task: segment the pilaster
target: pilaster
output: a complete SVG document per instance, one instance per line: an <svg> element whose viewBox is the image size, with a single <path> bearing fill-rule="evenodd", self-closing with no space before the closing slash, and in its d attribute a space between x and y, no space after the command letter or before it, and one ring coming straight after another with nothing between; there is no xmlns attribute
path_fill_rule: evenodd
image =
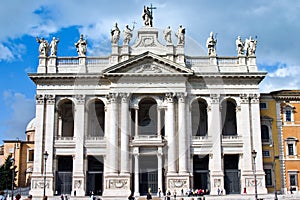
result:
<svg viewBox="0 0 300 200"><path fill-rule="evenodd" d="M56 73L57 69L56 71L56 62L57 58L54 54L53 56L49 56L47 69L47 73Z"/></svg>
<svg viewBox="0 0 300 200"><path fill-rule="evenodd" d="M47 56L44 56L40 55L39 58L39 64L37 69L37 73L47 73Z"/></svg>

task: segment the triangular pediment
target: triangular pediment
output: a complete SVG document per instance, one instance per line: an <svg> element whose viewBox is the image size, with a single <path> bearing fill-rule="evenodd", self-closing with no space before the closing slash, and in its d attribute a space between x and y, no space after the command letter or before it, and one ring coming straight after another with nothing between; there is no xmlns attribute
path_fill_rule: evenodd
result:
<svg viewBox="0 0 300 200"><path fill-rule="evenodd" d="M159 56L150 52L146 52L117 64L112 66L108 68L103 71L104 75L111 76L124 76L129 75L133 76L154 75L181 75L193 75L193 70L181 65L174 62L168 59Z"/></svg>

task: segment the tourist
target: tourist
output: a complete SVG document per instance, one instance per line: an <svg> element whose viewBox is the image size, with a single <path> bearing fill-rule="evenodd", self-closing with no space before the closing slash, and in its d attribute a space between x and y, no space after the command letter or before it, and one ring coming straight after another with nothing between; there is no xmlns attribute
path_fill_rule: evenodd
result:
<svg viewBox="0 0 300 200"><path fill-rule="evenodd" d="M21 199L21 195L19 194L18 193L15 197L15 200L20 200Z"/></svg>
<svg viewBox="0 0 300 200"><path fill-rule="evenodd" d="M150 193L151 192L148 192L146 198L147 200L152 199L152 197Z"/></svg>
<svg viewBox="0 0 300 200"><path fill-rule="evenodd" d="M0 191L0 200L5 200L6 199L4 195L4 191Z"/></svg>

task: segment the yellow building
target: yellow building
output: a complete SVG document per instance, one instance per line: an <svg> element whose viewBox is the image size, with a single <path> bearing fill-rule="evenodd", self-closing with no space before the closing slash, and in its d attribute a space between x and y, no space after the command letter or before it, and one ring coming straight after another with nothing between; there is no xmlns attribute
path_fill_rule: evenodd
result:
<svg viewBox="0 0 300 200"><path fill-rule="evenodd" d="M281 145L279 124L281 124L281 119L277 117L277 104L275 100L271 94L261 94L260 104L261 118L261 131L263 162L265 174L265 179L266 187L269 193L274 193L276 187L276 192L284 192L285 184L283 177L281 176L283 168L281 168L282 164L282 156L280 156Z"/></svg>
<svg viewBox="0 0 300 200"><path fill-rule="evenodd" d="M284 162L283 165L284 171L283 176L285 179L286 184L284 189L290 193L292 189L294 193L298 193L300 180L299 171L300 173L300 154L297 152L300 152L300 147L299 143L300 135L300 90L283 90L279 91L275 91L270 93L276 101L279 108L278 117L280 117L282 121L281 132L282 130L282 157Z"/></svg>
<svg viewBox="0 0 300 200"><path fill-rule="evenodd" d="M1 165L4 163L6 158L11 154L14 159L14 164L16 167L17 174L16 175L16 179L15 183L17 187L26 187L30 186L31 182L31 176L33 168L34 154L34 138L35 124L35 120L33 119L28 125L26 129L26 141L18 140L20 139L10 140L6 140L2 141L4 142L3 146L1 146L0 157Z"/></svg>

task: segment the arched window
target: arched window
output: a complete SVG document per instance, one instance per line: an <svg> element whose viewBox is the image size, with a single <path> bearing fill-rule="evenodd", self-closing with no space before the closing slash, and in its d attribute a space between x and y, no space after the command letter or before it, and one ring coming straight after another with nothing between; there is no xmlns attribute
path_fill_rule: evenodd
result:
<svg viewBox="0 0 300 200"><path fill-rule="evenodd" d="M232 100L224 100L222 103L222 110L221 114L222 118L222 134L225 136L233 135L237 135L237 131L236 116L236 107L235 102L234 104Z"/></svg>
<svg viewBox="0 0 300 200"><path fill-rule="evenodd" d="M104 107L105 107L104 103L100 100L97 99L97 100L91 102L88 106L88 117L87 115L88 121L88 137L102 137L104 136L105 128L105 114Z"/></svg>
<svg viewBox="0 0 300 200"><path fill-rule="evenodd" d="M65 100L59 104L59 123L58 130L59 128L59 133L61 136L62 137L73 137L74 135L74 117L73 113L74 106L72 101L70 100Z"/></svg>
<svg viewBox="0 0 300 200"><path fill-rule="evenodd" d="M139 103L138 122L140 130L139 133L141 135L156 135L157 133L157 104L155 100L151 98L145 98Z"/></svg>
<svg viewBox="0 0 300 200"><path fill-rule="evenodd" d="M206 136L207 134L208 125L207 114L207 105L205 101L201 100L197 100L193 102L191 107L192 123L192 135L195 136Z"/></svg>
<svg viewBox="0 0 300 200"><path fill-rule="evenodd" d="M261 125L261 136L262 142L269 142L270 138L269 131L269 129L267 125Z"/></svg>

